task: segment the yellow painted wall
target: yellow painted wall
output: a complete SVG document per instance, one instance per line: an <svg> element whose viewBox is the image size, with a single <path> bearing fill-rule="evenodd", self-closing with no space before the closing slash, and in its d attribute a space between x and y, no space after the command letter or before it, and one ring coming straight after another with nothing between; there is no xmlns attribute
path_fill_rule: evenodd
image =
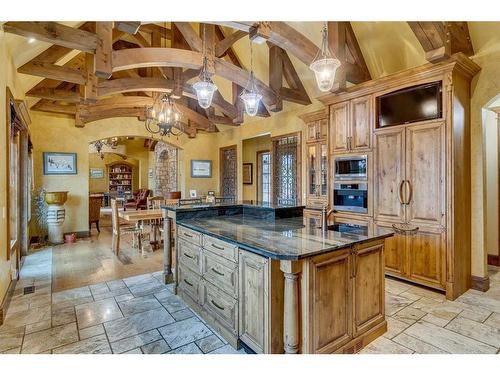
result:
<svg viewBox="0 0 500 375"><path fill-rule="evenodd" d="M257 138L245 139L242 143L243 150L242 153L242 160L240 166L244 163L252 163L253 167L253 177L251 185L243 185L243 200L258 200L257 193L257 152L266 150L270 151L272 146L271 138L268 134L264 136L256 137Z"/></svg>

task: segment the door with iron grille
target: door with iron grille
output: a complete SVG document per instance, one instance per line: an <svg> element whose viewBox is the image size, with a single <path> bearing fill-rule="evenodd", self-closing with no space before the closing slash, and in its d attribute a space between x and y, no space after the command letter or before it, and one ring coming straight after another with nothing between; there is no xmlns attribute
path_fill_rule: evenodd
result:
<svg viewBox="0 0 500 375"><path fill-rule="evenodd" d="M235 199L237 198L237 150L236 146L228 146L220 149L220 188L221 196L226 197L231 197Z"/></svg>

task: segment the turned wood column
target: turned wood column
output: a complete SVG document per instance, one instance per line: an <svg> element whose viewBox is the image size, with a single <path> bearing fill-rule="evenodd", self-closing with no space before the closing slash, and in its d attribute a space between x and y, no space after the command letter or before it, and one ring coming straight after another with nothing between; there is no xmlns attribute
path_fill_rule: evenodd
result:
<svg viewBox="0 0 500 375"><path fill-rule="evenodd" d="M299 289L301 266L301 261L287 261L280 261L280 268L284 273L284 345L284 350L285 354L297 354L300 346L300 326L299 322L300 316Z"/></svg>
<svg viewBox="0 0 500 375"><path fill-rule="evenodd" d="M172 234L171 230L172 226L172 219L165 215L164 220L164 282L167 284L173 282L172 263L172 250L171 252L172 246Z"/></svg>

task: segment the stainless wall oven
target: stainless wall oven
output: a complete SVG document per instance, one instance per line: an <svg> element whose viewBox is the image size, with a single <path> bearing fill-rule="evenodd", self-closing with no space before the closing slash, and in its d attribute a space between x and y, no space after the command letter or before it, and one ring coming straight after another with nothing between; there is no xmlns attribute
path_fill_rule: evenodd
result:
<svg viewBox="0 0 500 375"><path fill-rule="evenodd" d="M367 183L334 183L333 204L334 210L339 211L358 213L368 213L368 194Z"/></svg>
<svg viewBox="0 0 500 375"><path fill-rule="evenodd" d="M334 162L334 181L345 180L367 180L367 155L353 155L351 156L341 156L335 157Z"/></svg>

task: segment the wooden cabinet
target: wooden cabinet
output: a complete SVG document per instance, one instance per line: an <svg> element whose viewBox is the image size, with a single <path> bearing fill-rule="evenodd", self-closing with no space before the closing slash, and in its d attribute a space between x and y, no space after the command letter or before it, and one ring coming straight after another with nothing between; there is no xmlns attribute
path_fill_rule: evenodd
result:
<svg viewBox="0 0 500 375"><path fill-rule="evenodd" d="M385 242L384 254L385 262L385 272L388 274L399 277L404 277L406 273L406 266L407 262L406 257L406 236L398 233L395 233L393 237L387 238ZM378 234L386 230L393 231L392 223L384 223L378 222L374 224L375 233Z"/></svg>
<svg viewBox="0 0 500 375"><path fill-rule="evenodd" d="M374 326L384 321L385 306L384 305L385 298L384 293L384 272L383 243L378 243L355 247L352 266L354 283L353 292L353 315L354 319L353 326L353 335L357 336L367 331Z"/></svg>
<svg viewBox="0 0 500 375"><path fill-rule="evenodd" d="M323 118L318 120L313 120L306 123L306 142L313 142L321 140L326 140L327 136L328 122L327 118Z"/></svg>
<svg viewBox="0 0 500 375"><path fill-rule="evenodd" d="M385 332L385 306L384 257L384 240L376 240L360 245L356 245L352 248L315 256L305 261L304 274L305 279L302 284L305 289L304 305L302 309L304 330L303 344L305 353L316 354L339 352L355 352L366 344L366 335L375 330L379 329L380 334Z"/></svg>
<svg viewBox="0 0 500 375"><path fill-rule="evenodd" d="M328 173L328 154L326 141L318 142L307 144L307 207L321 207L325 205L327 201L328 187L327 189Z"/></svg>
<svg viewBox="0 0 500 375"><path fill-rule="evenodd" d="M394 127L389 129L380 131L375 134L374 141L374 167L373 188L374 198L373 202L374 206L374 219L382 221L386 221L401 222L405 220L405 209L403 201L402 192L405 174L405 145L404 141L405 129L400 127Z"/></svg>
<svg viewBox="0 0 500 375"><path fill-rule="evenodd" d="M351 317L352 305L352 274L350 264L350 249L345 250L314 257L308 262L309 285L308 292L309 299L306 319L309 321L311 338L309 353L332 353L353 338L353 329Z"/></svg>
<svg viewBox="0 0 500 375"><path fill-rule="evenodd" d="M337 153L368 151L371 147L371 132L373 119L372 110L372 96L365 96L330 106L330 153Z"/></svg>

